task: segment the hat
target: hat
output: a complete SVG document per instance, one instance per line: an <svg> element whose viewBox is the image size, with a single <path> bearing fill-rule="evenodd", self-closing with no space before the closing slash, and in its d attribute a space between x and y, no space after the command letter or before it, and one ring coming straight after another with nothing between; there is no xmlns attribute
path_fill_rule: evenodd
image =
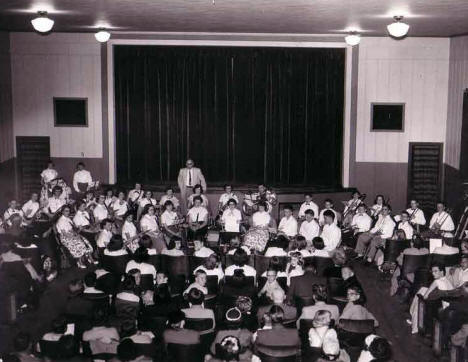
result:
<svg viewBox="0 0 468 362"><path fill-rule="evenodd" d="M240 310L236 307L232 308L231 308L227 311L225 316L227 321L232 322L238 322L241 320L242 316L242 314Z"/></svg>

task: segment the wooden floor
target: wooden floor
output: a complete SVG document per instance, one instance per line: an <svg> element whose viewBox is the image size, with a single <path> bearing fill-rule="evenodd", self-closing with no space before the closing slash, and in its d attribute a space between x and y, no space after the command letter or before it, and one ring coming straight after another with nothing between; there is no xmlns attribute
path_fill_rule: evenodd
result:
<svg viewBox="0 0 468 362"><path fill-rule="evenodd" d="M393 349L393 360L399 362L417 362L421 361L428 362L439 361L440 359L435 358L430 347L429 342L416 335L411 335L410 328L405 321L408 316L404 308L393 298L389 296L389 283L380 280L376 269L363 267L360 263L355 264L356 273L365 290L368 301L367 307L375 316L379 322L378 334L387 338L391 342ZM35 340L49 330L51 320L63 312L67 297L66 292L67 282L83 275L87 272L74 268L67 271L51 284L42 296L39 311L20 316L16 325L3 328L0 338L3 352L7 348L12 336L19 330L27 330Z"/></svg>

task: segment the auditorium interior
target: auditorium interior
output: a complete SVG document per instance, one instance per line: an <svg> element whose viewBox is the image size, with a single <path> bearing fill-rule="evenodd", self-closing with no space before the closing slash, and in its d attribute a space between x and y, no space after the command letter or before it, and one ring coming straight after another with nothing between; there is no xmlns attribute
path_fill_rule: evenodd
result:
<svg viewBox="0 0 468 362"><path fill-rule="evenodd" d="M4 0L0 2L0 361L324 362L417 361L468 362L468 2L464 0L260 0L253 2L242 0Z"/></svg>

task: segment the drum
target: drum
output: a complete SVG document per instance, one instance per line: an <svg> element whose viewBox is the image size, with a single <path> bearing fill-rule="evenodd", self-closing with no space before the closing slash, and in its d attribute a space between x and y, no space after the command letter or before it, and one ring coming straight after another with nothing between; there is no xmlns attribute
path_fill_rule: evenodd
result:
<svg viewBox="0 0 468 362"><path fill-rule="evenodd" d="M244 237L244 242L242 243L250 249L253 249L259 252L263 252L266 246L269 239L269 234L268 230L263 229L259 228L252 228L247 231Z"/></svg>

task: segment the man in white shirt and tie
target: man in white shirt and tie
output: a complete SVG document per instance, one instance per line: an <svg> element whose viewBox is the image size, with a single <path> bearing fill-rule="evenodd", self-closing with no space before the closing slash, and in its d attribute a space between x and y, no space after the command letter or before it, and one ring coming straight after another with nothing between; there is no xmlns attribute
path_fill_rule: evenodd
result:
<svg viewBox="0 0 468 362"><path fill-rule="evenodd" d="M452 218L450 214L445 211L445 204L441 201L437 203L437 211L432 217L430 221L429 227L432 232L440 234L444 236L450 237L455 229L455 226Z"/></svg>
<svg viewBox="0 0 468 362"><path fill-rule="evenodd" d="M284 210L284 216L281 220L278 227L278 231L281 233L285 234L287 237L292 238L296 236L297 235L298 227L297 221L292 214L292 207L290 206L285 206L283 212Z"/></svg>
<svg viewBox="0 0 468 362"><path fill-rule="evenodd" d="M74 174L73 179L73 187L75 192L79 195L77 199L83 199L87 190L93 185L92 177L90 172L85 169L84 163L80 162L77 165L77 170Z"/></svg>
<svg viewBox="0 0 468 362"><path fill-rule="evenodd" d="M390 215L391 208L387 205L384 205L377 221L374 227L368 232L361 234L358 238L357 244L355 250L357 257L363 257L366 253L367 246L370 244L369 249L367 252L367 262L370 263L374 260L374 258L379 246L383 244L385 240L391 238L395 227L395 223Z"/></svg>
<svg viewBox="0 0 468 362"><path fill-rule="evenodd" d="M331 210L326 210L323 212L324 224L323 229L321 235L320 235L323 240L325 244L325 248L323 250L330 252L335 250L339 245L341 241L341 230L335 223L335 213Z"/></svg>
<svg viewBox="0 0 468 362"><path fill-rule="evenodd" d="M317 204L316 203L312 201L312 194L310 193L306 193L304 197L305 197L305 201L301 204L298 214L298 218L301 219L305 218L305 211L310 209L313 210L314 216L314 217L318 217L319 213L319 209Z"/></svg>
<svg viewBox="0 0 468 362"><path fill-rule="evenodd" d="M206 182L204 176L199 168L194 167L194 162L191 158L186 161L186 167L180 169L178 177L178 185L180 190L181 196L181 208L183 213L186 213L186 208L185 201L189 195L193 192L193 187L198 184L200 184L206 193L207 187Z"/></svg>
<svg viewBox="0 0 468 362"><path fill-rule="evenodd" d="M320 228L317 221L314 219L315 214L313 209L307 209L304 213L305 219L301 224L299 234L305 237L306 241L307 241L308 245L312 245L312 240L320 234Z"/></svg>

